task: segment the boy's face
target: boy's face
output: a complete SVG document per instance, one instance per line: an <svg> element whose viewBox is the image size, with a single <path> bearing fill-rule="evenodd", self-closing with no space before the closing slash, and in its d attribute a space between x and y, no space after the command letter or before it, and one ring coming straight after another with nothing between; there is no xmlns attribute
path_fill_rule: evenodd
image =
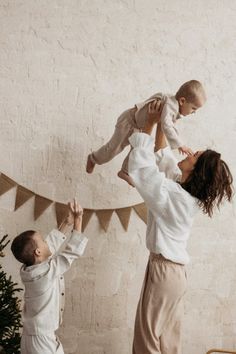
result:
<svg viewBox="0 0 236 354"><path fill-rule="evenodd" d="M184 116L186 116L194 113L200 108L204 105L205 101L206 100L202 98L198 98L195 103L189 102L183 97L182 96L179 100L179 113Z"/></svg>
<svg viewBox="0 0 236 354"><path fill-rule="evenodd" d="M41 235L37 232L33 235L33 237L35 242L37 246L35 253L36 259L41 262L45 260L49 257L50 257L52 253L51 252L47 243Z"/></svg>

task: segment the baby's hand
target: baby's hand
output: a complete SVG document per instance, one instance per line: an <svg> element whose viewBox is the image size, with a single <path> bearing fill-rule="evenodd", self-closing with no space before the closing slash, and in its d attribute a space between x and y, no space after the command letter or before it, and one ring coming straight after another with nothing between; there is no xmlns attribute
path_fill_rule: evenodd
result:
<svg viewBox="0 0 236 354"><path fill-rule="evenodd" d="M178 150L180 154L184 154L189 155L187 156L193 155L193 151L189 148L186 146L182 146L178 148Z"/></svg>

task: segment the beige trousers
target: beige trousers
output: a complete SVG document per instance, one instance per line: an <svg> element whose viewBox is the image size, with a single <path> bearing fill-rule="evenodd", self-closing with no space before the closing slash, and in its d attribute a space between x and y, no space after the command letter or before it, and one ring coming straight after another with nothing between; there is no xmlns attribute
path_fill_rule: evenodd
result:
<svg viewBox="0 0 236 354"><path fill-rule="evenodd" d="M182 299L186 289L186 275L184 265L174 263L166 259L161 255L151 253L147 267L136 315L135 324L133 346L133 354L181 354L181 328L182 306Z"/></svg>
<svg viewBox="0 0 236 354"><path fill-rule="evenodd" d="M129 145L129 138L136 129L138 129L135 119L135 109L130 109L125 111L124 111L118 119L116 125L115 130L110 140L98 150L92 153L91 157L94 163L101 165L109 161L122 151L125 147ZM127 174L128 170L128 155L124 161L122 166L122 170L124 170Z"/></svg>
<svg viewBox="0 0 236 354"><path fill-rule="evenodd" d="M142 130L144 128L145 122L147 118L148 104L155 100L154 98L150 100L139 110L135 107L127 110L122 113L118 119L113 135L109 141L99 149L91 154L91 158L93 162L100 165L105 163L111 160L122 151L125 147L129 145L129 138L133 132ZM125 159L122 165L122 170L128 174L128 163L129 153ZM160 99L156 99L159 103L160 109L160 115L162 107Z"/></svg>

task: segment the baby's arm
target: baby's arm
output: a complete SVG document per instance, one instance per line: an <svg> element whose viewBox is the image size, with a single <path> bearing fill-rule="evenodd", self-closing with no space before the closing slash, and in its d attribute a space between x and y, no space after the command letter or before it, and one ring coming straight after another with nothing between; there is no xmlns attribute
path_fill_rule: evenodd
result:
<svg viewBox="0 0 236 354"><path fill-rule="evenodd" d="M188 147L186 146L182 146L178 148L179 153L189 155L193 155L193 151Z"/></svg>
<svg viewBox="0 0 236 354"><path fill-rule="evenodd" d="M161 117L161 121L162 129L172 149L175 149L180 147L184 145L179 135L179 133L173 121L173 116L177 114L176 113L172 107L167 103L165 103L162 112Z"/></svg>
<svg viewBox="0 0 236 354"><path fill-rule="evenodd" d="M177 148L180 153L190 155L194 152L188 147L184 145L179 135L178 129L176 127L172 117L176 113L171 106L168 103L164 105L161 117L162 128L165 135L172 149L176 149Z"/></svg>

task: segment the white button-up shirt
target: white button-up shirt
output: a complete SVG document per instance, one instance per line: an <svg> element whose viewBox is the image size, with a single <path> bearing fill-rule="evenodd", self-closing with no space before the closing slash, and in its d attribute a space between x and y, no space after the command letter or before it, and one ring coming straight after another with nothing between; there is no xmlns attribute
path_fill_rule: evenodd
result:
<svg viewBox="0 0 236 354"><path fill-rule="evenodd" d="M133 180L137 190L144 200L148 209L148 217L146 239L147 248L154 253L161 254L166 258L178 263L185 264L189 263L189 256L186 250L187 243L194 217L199 209L197 199L192 196L186 191L185 191L177 181L181 177L181 172L177 165L177 161L169 147L162 149L154 154L154 139L147 134L143 133L134 133L129 140L133 149L130 154L129 159L129 174Z"/></svg>
<svg viewBox="0 0 236 354"><path fill-rule="evenodd" d="M67 240L64 234L57 230L54 230L47 236L46 240L53 255L47 260L39 264L27 267L22 266L20 273L22 281L25 287L23 317L23 333L29 335L50 334L56 330L61 322L64 308L65 288L63 275L70 267L73 261L83 254L87 243L88 239L81 234L74 230L71 235ZM58 251L64 242L66 242L62 251Z"/></svg>

